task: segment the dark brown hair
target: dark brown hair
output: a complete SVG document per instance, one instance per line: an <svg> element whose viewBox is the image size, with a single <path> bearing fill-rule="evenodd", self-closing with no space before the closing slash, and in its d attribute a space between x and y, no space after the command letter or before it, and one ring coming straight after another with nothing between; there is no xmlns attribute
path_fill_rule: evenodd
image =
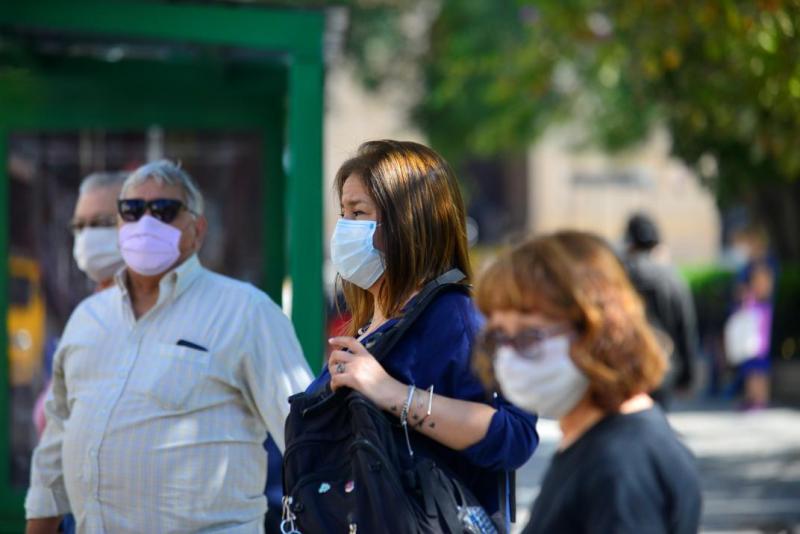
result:
<svg viewBox="0 0 800 534"><path fill-rule="evenodd" d="M467 275L467 284L471 274L467 246L464 205L455 175L446 161L430 148L414 142L388 140L369 141L360 146L355 156L344 163L337 172L334 186L340 199L345 181L351 176L358 176L378 208L379 226L385 272L378 299L381 310L389 317L397 316L408 299L427 282L452 268L458 268ZM351 319L346 328L346 335L354 335L372 316L375 304L369 292L341 279L343 291Z"/></svg>
<svg viewBox="0 0 800 534"><path fill-rule="evenodd" d="M592 403L608 413L617 410L622 402L638 393L650 391L660 384L667 366L664 352L647 322L642 302L629 280L621 263L609 246L598 236L586 232L566 231L534 238L501 255L481 276L476 293L477 306L488 316L494 311L513 310L525 313L539 313L555 320L568 322L575 329L576 337L571 346L571 358L589 379L589 392ZM475 357L475 368L486 383L493 383L491 355L478 353Z"/></svg>

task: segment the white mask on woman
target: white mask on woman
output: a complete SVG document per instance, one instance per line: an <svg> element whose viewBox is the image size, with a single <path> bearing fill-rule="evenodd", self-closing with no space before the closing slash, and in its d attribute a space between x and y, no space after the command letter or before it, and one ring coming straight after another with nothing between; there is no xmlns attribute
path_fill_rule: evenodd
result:
<svg viewBox="0 0 800 534"><path fill-rule="evenodd" d="M384 272L383 258L380 252L374 248L373 239L378 223L374 221L363 221L343 219L339 219L336 226L330 242L332 263L341 276L346 280L366 290L376 282Z"/></svg>
<svg viewBox="0 0 800 534"><path fill-rule="evenodd" d="M570 338L567 334L549 338L524 350L524 356L512 347L504 345L497 349L494 362L495 375L505 397L515 405L546 418L559 419L573 409L588 390L589 382L585 375L575 366L570 356Z"/></svg>
<svg viewBox="0 0 800 534"><path fill-rule="evenodd" d="M124 264L118 245L117 228L87 227L76 233L74 241L73 256L80 270L96 283L101 283L111 278Z"/></svg>

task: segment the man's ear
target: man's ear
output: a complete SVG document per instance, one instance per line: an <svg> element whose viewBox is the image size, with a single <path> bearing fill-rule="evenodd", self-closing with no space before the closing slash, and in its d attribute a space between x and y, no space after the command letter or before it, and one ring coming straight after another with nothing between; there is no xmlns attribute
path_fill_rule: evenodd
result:
<svg viewBox="0 0 800 534"><path fill-rule="evenodd" d="M194 243L196 251L199 251L203 243L207 233L208 227L208 221L204 215L198 215L194 223L196 232L195 243Z"/></svg>

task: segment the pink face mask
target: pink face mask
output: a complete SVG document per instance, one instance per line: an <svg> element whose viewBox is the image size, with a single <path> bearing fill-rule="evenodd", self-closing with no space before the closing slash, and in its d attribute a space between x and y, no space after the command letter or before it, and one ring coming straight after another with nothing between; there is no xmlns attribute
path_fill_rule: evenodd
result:
<svg viewBox="0 0 800 534"><path fill-rule="evenodd" d="M136 273L147 276L153 276L163 273L173 266L180 256L179 246L181 231L174 227L160 221L149 215L145 215L135 222L124 224L119 231L119 246L125 264Z"/></svg>

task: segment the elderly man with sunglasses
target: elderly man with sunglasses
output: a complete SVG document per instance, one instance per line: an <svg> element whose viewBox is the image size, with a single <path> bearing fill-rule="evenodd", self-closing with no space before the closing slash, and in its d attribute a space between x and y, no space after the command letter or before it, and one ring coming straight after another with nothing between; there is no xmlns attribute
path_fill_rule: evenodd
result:
<svg viewBox="0 0 800 534"><path fill-rule="evenodd" d="M114 286L85 300L71 316L54 359L53 390L46 404L47 428L34 454L30 488L26 501L28 532L55 532L58 517L71 510L75 516L78 532L193 532L262 533L266 501L263 494L266 465L262 444L268 430L282 450L284 420L288 412L287 396L304 389L312 379L291 324L276 305L260 290L203 269L197 258L207 227L201 194L188 174L171 162L161 161L142 166L126 180L118 203L120 251L127 267L117 274Z"/></svg>

